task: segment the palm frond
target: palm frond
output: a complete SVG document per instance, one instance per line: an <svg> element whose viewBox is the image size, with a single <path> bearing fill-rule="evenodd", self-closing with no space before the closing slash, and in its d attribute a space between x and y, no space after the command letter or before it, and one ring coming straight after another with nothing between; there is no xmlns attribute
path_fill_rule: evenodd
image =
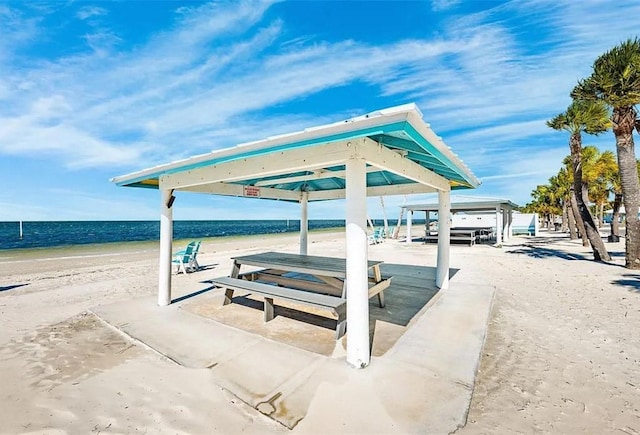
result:
<svg viewBox="0 0 640 435"><path fill-rule="evenodd" d="M574 100L568 108L566 112L557 115L546 123L550 128L557 130L564 130L568 131L572 134L578 134L582 132L589 134L598 135L608 130L611 126L610 115L607 107L602 101L580 100Z"/></svg>
<svg viewBox="0 0 640 435"><path fill-rule="evenodd" d="M594 63L591 76L580 81L571 94L572 98L587 100L600 100L615 108L633 106L640 103L640 39L634 38L623 42L600 56Z"/></svg>

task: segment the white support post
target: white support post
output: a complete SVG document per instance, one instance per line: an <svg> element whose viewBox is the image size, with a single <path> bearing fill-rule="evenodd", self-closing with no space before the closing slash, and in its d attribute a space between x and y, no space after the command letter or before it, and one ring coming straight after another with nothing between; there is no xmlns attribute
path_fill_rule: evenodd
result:
<svg viewBox="0 0 640 435"><path fill-rule="evenodd" d="M158 301L158 305L165 306L171 304L171 272L173 224L172 213L172 206L173 198L171 189L161 189L160 241L159 266Z"/></svg>
<svg viewBox="0 0 640 435"><path fill-rule="evenodd" d="M502 244L502 229L501 214L501 210L499 206L497 206L496 209L496 245L499 245L498 246Z"/></svg>
<svg viewBox="0 0 640 435"><path fill-rule="evenodd" d="M513 236L513 228L514 214L514 210L510 210L510 219L509 223L510 229L509 227L510 234L511 239Z"/></svg>
<svg viewBox="0 0 640 435"><path fill-rule="evenodd" d="M436 273L436 286L441 289L447 289L449 285L450 242L450 229L451 225L450 218L451 209L450 198L450 191L438 191L438 243Z"/></svg>
<svg viewBox="0 0 640 435"><path fill-rule="evenodd" d="M363 368L369 364L370 359L369 336L368 262L368 247L366 230L367 220L366 185L366 161L358 158L350 158L346 163L346 266L347 306L347 361L352 367Z"/></svg>
<svg viewBox="0 0 640 435"><path fill-rule="evenodd" d="M503 208L502 213L502 225L503 241L505 241L505 242L509 239L508 234L508 219L507 210Z"/></svg>
<svg viewBox="0 0 640 435"><path fill-rule="evenodd" d="M408 244L412 243L412 221L413 211L408 209L407 211L406 232L406 243Z"/></svg>
<svg viewBox="0 0 640 435"><path fill-rule="evenodd" d="M425 213L426 215L425 220L426 218L426 222L425 227L426 225L425 232L425 243L429 242L428 241L428 236L430 236L430 225L429 227L430 219L430 212L428 209Z"/></svg>
<svg viewBox="0 0 640 435"><path fill-rule="evenodd" d="M308 251L308 193L303 191L300 202L301 208L300 231L300 255L307 255Z"/></svg>

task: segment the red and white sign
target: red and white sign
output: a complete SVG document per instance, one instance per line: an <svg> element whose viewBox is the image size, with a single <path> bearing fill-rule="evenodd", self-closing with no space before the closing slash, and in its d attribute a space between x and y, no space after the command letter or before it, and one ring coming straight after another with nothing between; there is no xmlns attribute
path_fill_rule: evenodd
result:
<svg viewBox="0 0 640 435"><path fill-rule="evenodd" d="M244 186L244 196L249 197L260 197L260 187L252 186Z"/></svg>

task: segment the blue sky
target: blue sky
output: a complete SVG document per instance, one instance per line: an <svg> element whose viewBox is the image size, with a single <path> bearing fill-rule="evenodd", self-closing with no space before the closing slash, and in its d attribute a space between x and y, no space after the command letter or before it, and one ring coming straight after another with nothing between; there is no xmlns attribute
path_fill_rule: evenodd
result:
<svg viewBox="0 0 640 435"><path fill-rule="evenodd" d="M639 35L640 2L532 0L500 1L433 0L429 1L380 1L212 2L147 1L133 2L0 2L0 181L0 220L158 219L159 193L145 189L120 188L109 182L111 177L205 152L339 120L391 106L415 101L432 127L484 183L480 188L463 194L507 198L522 205L530 199L530 191L556 173L568 149L568 136L545 127L545 121L568 107L570 90L580 78L587 76L596 57L623 40ZM299 208L296 204L190 194L179 195L173 212L176 219L298 218ZM311 204L309 218L344 218L342 201ZM583 143L614 150L612 133L596 138L586 137ZM388 217L396 218L403 196L385 199ZM374 219L383 216L379 198L370 198L369 211ZM408 196L408 203L429 200L430 196Z"/></svg>

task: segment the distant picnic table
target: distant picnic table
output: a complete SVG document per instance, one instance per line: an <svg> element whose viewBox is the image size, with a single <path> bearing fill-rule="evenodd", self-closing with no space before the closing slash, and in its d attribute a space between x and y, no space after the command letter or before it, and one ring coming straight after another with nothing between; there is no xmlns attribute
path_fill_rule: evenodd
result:
<svg viewBox="0 0 640 435"><path fill-rule="evenodd" d="M477 242L490 240L493 236L493 228L489 227L477 227L473 228L469 227L452 227L450 230L450 242L462 242L467 243L471 246ZM425 243L432 242L437 242L438 238L438 231L427 230L425 237Z"/></svg>

